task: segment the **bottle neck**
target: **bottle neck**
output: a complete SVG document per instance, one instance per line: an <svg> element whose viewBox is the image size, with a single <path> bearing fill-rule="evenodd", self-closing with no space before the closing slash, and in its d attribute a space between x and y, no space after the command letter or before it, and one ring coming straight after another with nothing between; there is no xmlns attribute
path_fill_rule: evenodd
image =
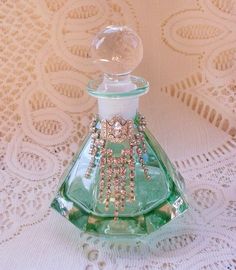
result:
<svg viewBox="0 0 236 270"><path fill-rule="evenodd" d="M110 119L116 115L118 115L127 120L130 119L134 119L135 116L138 110L139 101L139 97L130 97L128 98L116 99L102 98L98 98L98 110L99 118L102 119Z"/></svg>
<svg viewBox="0 0 236 270"><path fill-rule="evenodd" d="M113 116L118 115L125 119L133 119L135 116L138 109L139 99L140 97L137 96L133 97L111 98L108 97L106 98L98 98L98 112L100 119L111 119ZM104 92L114 93L123 92L123 93L131 91L136 89L137 85L132 82L129 74L116 76L114 75L109 75L105 74L102 82L97 89Z"/></svg>

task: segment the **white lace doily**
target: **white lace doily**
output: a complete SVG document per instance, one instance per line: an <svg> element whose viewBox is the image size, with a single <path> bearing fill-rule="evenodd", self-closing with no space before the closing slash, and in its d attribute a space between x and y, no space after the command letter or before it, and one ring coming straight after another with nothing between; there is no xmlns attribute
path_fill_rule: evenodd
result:
<svg viewBox="0 0 236 270"><path fill-rule="evenodd" d="M236 268L236 96L236 0L193 0L185 1L159 0L136 1L128 0L16 0L1 0L0 5L0 201L0 269L11 270L97 269L102 270L124 269L199 270L232 270ZM149 121L148 125L164 148L177 168L184 176L191 209L183 216L164 227L145 242L114 243L84 234L49 208L61 175L79 147L88 129L88 124L96 107L96 101L85 93L86 82L98 74L90 60L89 46L92 36L100 29L109 24L127 24L138 31L144 42L144 60L136 72L150 81L151 91L141 99L140 109Z"/></svg>

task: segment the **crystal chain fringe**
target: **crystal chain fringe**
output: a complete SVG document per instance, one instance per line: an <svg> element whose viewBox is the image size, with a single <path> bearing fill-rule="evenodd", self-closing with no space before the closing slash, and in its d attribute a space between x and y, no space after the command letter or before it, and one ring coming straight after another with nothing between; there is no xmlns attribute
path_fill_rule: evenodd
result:
<svg viewBox="0 0 236 270"><path fill-rule="evenodd" d="M146 125L145 117L137 113L138 120L137 129L134 128L134 122L131 120L125 120L119 116L115 116L110 120L101 120L101 128L97 128L98 119L95 116L90 125L90 130L92 139L89 152L91 159L85 175L86 179L90 177L94 167L96 166L96 156L100 156L99 174L100 178L99 183L99 202L105 204L105 210L108 211L112 201L114 210L114 219L117 220L120 211L124 211L126 202L131 202L135 200L135 161L134 156L136 151L138 158L138 160L144 172L144 175L147 180L151 179L148 169L144 161L143 156L147 151L144 139L144 132ZM110 142L116 144L123 143L121 142L128 141L128 148L121 150L120 156L113 156L113 152L111 148L106 148L107 143Z"/></svg>

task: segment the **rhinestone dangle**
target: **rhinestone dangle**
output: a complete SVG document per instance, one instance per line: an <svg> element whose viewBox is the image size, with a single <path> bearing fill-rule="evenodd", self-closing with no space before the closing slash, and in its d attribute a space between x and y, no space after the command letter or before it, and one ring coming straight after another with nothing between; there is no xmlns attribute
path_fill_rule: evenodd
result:
<svg viewBox="0 0 236 270"><path fill-rule="evenodd" d="M135 200L135 154L138 158L138 161L144 172L144 175L147 180L151 179L148 169L144 161L143 156L147 151L144 139L144 132L146 125L145 117L138 113L137 127L135 127L133 120L126 120L119 116L115 116L109 120L105 119L101 121L101 128L97 128L98 119L95 116L90 125L90 130L92 138L89 154L91 155L91 159L85 175L89 179L93 169L96 165L96 158L100 153L99 174L100 178L99 183L99 201L104 204L105 209L107 212L113 203L114 211L114 219L117 220L120 212L124 211L126 203L131 202ZM118 153L114 153L112 145L113 146L119 144L123 144L123 149Z"/></svg>

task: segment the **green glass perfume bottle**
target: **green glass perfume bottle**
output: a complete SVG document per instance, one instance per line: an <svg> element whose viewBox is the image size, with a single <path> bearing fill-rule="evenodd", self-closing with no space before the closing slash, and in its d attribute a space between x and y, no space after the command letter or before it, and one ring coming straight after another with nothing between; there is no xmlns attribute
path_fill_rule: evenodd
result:
<svg viewBox="0 0 236 270"><path fill-rule="evenodd" d="M91 48L92 56L95 63L104 74L100 79L89 82L87 89L89 94L98 99L98 114L91 123L90 132L77 155L76 155L62 178L62 183L51 205L55 209L81 230L96 235L112 237L135 237L149 234L183 213L189 207L183 194L183 178L175 169L165 153L146 127L146 120L138 111L138 105L139 97L147 92L149 88L148 82L142 78L129 75L141 61L143 50L141 39L134 31L125 26L109 26L97 34L93 40Z"/></svg>

